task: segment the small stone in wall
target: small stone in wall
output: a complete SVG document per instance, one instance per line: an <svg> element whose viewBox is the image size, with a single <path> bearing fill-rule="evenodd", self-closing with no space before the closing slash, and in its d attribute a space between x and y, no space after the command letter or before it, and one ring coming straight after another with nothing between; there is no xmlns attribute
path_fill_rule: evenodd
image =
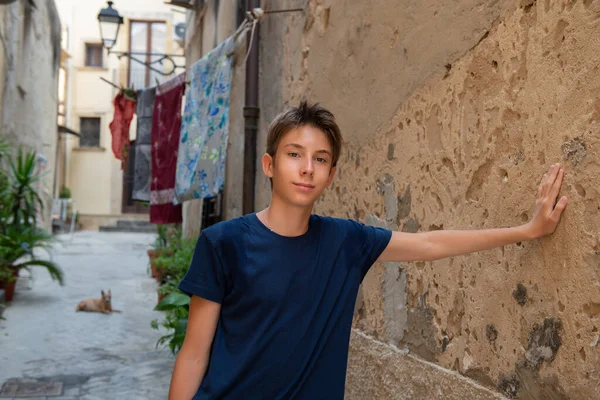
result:
<svg viewBox="0 0 600 400"><path fill-rule="evenodd" d="M488 324L486 327L486 336L488 340L488 341L492 342L496 340L498 336L498 332L494 325L492 324Z"/></svg>
<svg viewBox="0 0 600 400"><path fill-rule="evenodd" d="M442 340L441 347L441 349L442 353L446 351L447 347L450 342L449 338L446 336L444 336Z"/></svg>
<svg viewBox="0 0 600 400"><path fill-rule="evenodd" d="M411 190L410 183L406 188L404 194L398 197L398 212L397 221L400 225L400 221L406 218L410 215L412 205Z"/></svg>
<svg viewBox="0 0 600 400"><path fill-rule="evenodd" d="M518 287L514 290L512 294L515 299L518 303L518 304L523 305L526 303L527 299L527 289L520 283L516 285Z"/></svg>
<svg viewBox="0 0 600 400"><path fill-rule="evenodd" d="M388 146L388 148L387 159L391 161L392 159L393 161L395 148L394 144L390 143Z"/></svg>
<svg viewBox="0 0 600 400"><path fill-rule="evenodd" d="M409 218L404 222L402 230L404 232L413 233L417 233L420 227L420 224L417 218Z"/></svg>
<svg viewBox="0 0 600 400"><path fill-rule="evenodd" d="M552 318L545 318L542 324L535 324L529 335L529 342L525 357L527 364L530 368L538 368L543 361L549 362L553 360L562 343L562 341L559 333L562 328L562 324L560 320Z"/></svg>
<svg viewBox="0 0 600 400"><path fill-rule="evenodd" d="M585 142L581 138L577 137L572 140L567 141L562 144L563 156L565 160L570 160L573 166L577 166L583 159L587 154L587 150Z"/></svg>
<svg viewBox="0 0 600 400"><path fill-rule="evenodd" d="M506 397L511 398L516 398L518 393L519 387L520 385L518 379L513 374L509 376L501 376L498 384L498 388Z"/></svg>

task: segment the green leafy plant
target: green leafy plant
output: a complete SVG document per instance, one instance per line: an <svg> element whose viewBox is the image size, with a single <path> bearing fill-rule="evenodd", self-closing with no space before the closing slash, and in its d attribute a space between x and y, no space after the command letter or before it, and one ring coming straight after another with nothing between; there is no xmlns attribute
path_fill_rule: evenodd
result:
<svg viewBox="0 0 600 400"><path fill-rule="evenodd" d="M154 242L152 247L155 249L162 249L168 246L168 226L166 225L157 225L157 236Z"/></svg>
<svg viewBox="0 0 600 400"><path fill-rule="evenodd" d="M167 292L164 287L171 288L176 287L187 271L190 265L194 252L196 239L184 238L179 238L170 240L165 252L158 256L155 260L157 268L161 271L163 278L163 282L161 289L163 293Z"/></svg>
<svg viewBox="0 0 600 400"><path fill-rule="evenodd" d="M182 293L171 293L164 298L155 308L155 310L162 311L166 311L166 317L160 324L156 319L151 322L152 329L159 330L161 326L167 329L168 333L162 336L157 342L156 347L163 346L167 344L173 354L177 354L181 348L184 340L188 322L190 297Z"/></svg>
<svg viewBox="0 0 600 400"><path fill-rule="evenodd" d="M67 199L71 198L72 195L70 190L68 187L64 186L60 188L59 194L59 198L63 199Z"/></svg>
<svg viewBox="0 0 600 400"><path fill-rule="evenodd" d="M58 281L62 286L64 283L64 277L61 268L55 263L51 261L39 258L35 252L36 249L43 249L49 252L49 247L52 241L52 235L37 227L33 226L28 227L20 226L14 226L9 228L0 235L0 279L8 276L10 272L17 273L20 269L25 269L29 271L32 266L44 267L48 272L53 280ZM10 277L7 281L11 281Z"/></svg>
<svg viewBox="0 0 600 400"><path fill-rule="evenodd" d="M38 192L37 184L44 176L37 171L36 160L36 152L32 151L25 153L23 149L19 149L16 158L9 158L9 171L6 175L6 187L2 197L4 207L2 207L2 214L0 218L5 225L14 225L35 226L37 223L37 218L38 212L44 212L44 203Z"/></svg>
<svg viewBox="0 0 600 400"><path fill-rule="evenodd" d="M151 327L158 330L160 326L167 329L167 333L161 337L157 343L157 346L168 344L169 347L174 354L178 352L184 340L189 310L189 297L181 292L177 287L179 283L186 273L191 263L195 249L196 239L190 238L181 238L181 232L176 230L169 233L168 242L165 252L155 260L158 268L160 269L163 277L163 282L159 290L161 294L166 295L158 304L154 309L167 312L164 320L159 323L157 320L152 321Z"/></svg>
<svg viewBox="0 0 600 400"><path fill-rule="evenodd" d="M8 142L0 140L0 282L7 283L13 282L20 269L28 269L35 266L46 268L52 279L63 285L63 273L59 266L53 262L38 257L37 249L44 249L48 251L53 239L52 235L41 228L37 226L37 215L44 210L44 203L38 191L38 184L44 175L37 170L35 150L26 152L20 148L14 158L10 153Z"/></svg>

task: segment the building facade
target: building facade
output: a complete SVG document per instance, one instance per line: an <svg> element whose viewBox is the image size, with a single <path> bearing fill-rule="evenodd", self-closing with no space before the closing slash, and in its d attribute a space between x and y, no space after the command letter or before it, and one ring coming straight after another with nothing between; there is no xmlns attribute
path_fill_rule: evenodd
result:
<svg viewBox="0 0 600 400"><path fill-rule="evenodd" d="M153 71L129 57L110 54L102 47L98 18L98 12L107 6L106 1L96 0L90 1L56 0L64 27L68 32L68 51L71 56L68 67L66 88L68 103L65 107L66 124L80 136L69 135L64 142L65 185L70 191L80 215L80 221L85 229L95 229L101 225L109 225L120 219L148 220L148 207L137 204L131 200L133 176L133 164L127 163L123 166L111 152L111 136L109 127L114 115L113 99L122 87L140 89L150 87L169 79L185 70L185 59L183 55L183 23L185 19L185 10L166 4L161 0L141 0L114 2L113 6L124 19L113 52L161 53L179 55L172 58L180 68L173 70L172 65L165 61L162 65L153 64L164 74ZM130 140L135 144L136 121L135 116L130 127ZM137 59L153 61L154 56L136 55Z"/></svg>
<svg viewBox="0 0 600 400"><path fill-rule="evenodd" d="M43 224L49 228L50 224L49 202L54 194L54 179L56 167L56 149L59 132L57 127L58 89L59 72L61 60L61 37L59 16L53 0L44 1L16 0L1 2L0 7L0 102L0 135L15 145L15 150L19 147L37 152L39 168L46 172L41 183L43 196L48 205L43 216Z"/></svg>

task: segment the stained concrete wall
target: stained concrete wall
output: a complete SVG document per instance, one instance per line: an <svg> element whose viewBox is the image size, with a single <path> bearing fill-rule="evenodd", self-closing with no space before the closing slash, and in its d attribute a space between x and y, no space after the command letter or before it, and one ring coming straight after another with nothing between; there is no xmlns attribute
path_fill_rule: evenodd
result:
<svg viewBox="0 0 600 400"><path fill-rule="evenodd" d="M242 215L243 185L244 125L243 109L245 102L245 67L244 60L246 53L246 35L240 35L236 40L231 91L225 186L223 191L222 214L225 220L237 217ZM236 31L239 7L240 1L224 1L215 0L203 2L196 9L188 12L187 19L185 54L188 68L230 36ZM187 237L197 237L201 228L203 200L198 199L185 202L183 206L183 234Z"/></svg>
<svg viewBox="0 0 600 400"><path fill-rule="evenodd" d="M550 163L563 162L567 171L562 193L571 199L557 232L547 238L447 260L374 266L364 281L357 302L347 384L348 398L474 398L463 385L465 377L473 389L482 386L506 397L525 399L591 399L600 397L598 339L600 323L600 297L598 291L600 196L599 121L600 1L462 0L451 3L433 0L390 3L316 0L276 2L276 8L304 7L303 13L267 17L261 27L261 135L258 154L263 153L267 124L287 104L296 104L302 98L321 102L336 114L346 140L336 180L317 205L316 212L412 232L446 229L474 229L511 226L524 223L532 216L536 186ZM267 205L269 197L268 181L258 174L257 209ZM399 379L397 370L420 375L422 379ZM384 342L404 351L377 353ZM445 386L429 384L434 377L444 378ZM415 360L419 364L439 368L410 367Z"/></svg>
<svg viewBox="0 0 600 400"><path fill-rule="evenodd" d="M39 165L46 173L40 187L49 206L52 195L55 165L55 158L57 138L58 77L61 47L60 20L53 0L35 1L35 7L28 1L20 1L7 5L0 5L0 31L1 36L0 57L1 100L0 107L0 134L17 146L37 151L40 156ZM46 207L44 225L49 228L49 215L50 207Z"/></svg>

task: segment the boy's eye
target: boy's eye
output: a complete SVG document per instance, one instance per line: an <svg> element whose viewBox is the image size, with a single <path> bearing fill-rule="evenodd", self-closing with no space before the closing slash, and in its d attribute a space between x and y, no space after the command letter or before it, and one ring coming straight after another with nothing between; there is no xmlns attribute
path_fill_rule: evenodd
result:
<svg viewBox="0 0 600 400"><path fill-rule="evenodd" d="M299 155L299 154L294 152L291 152L287 154L290 155L292 157L298 157Z"/></svg>
<svg viewBox="0 0 600 400"><path fill-rule="evenodd" d="M318 157L316 160L318 161L316 162L323 163L327 163L327 159Z"/></svg>

